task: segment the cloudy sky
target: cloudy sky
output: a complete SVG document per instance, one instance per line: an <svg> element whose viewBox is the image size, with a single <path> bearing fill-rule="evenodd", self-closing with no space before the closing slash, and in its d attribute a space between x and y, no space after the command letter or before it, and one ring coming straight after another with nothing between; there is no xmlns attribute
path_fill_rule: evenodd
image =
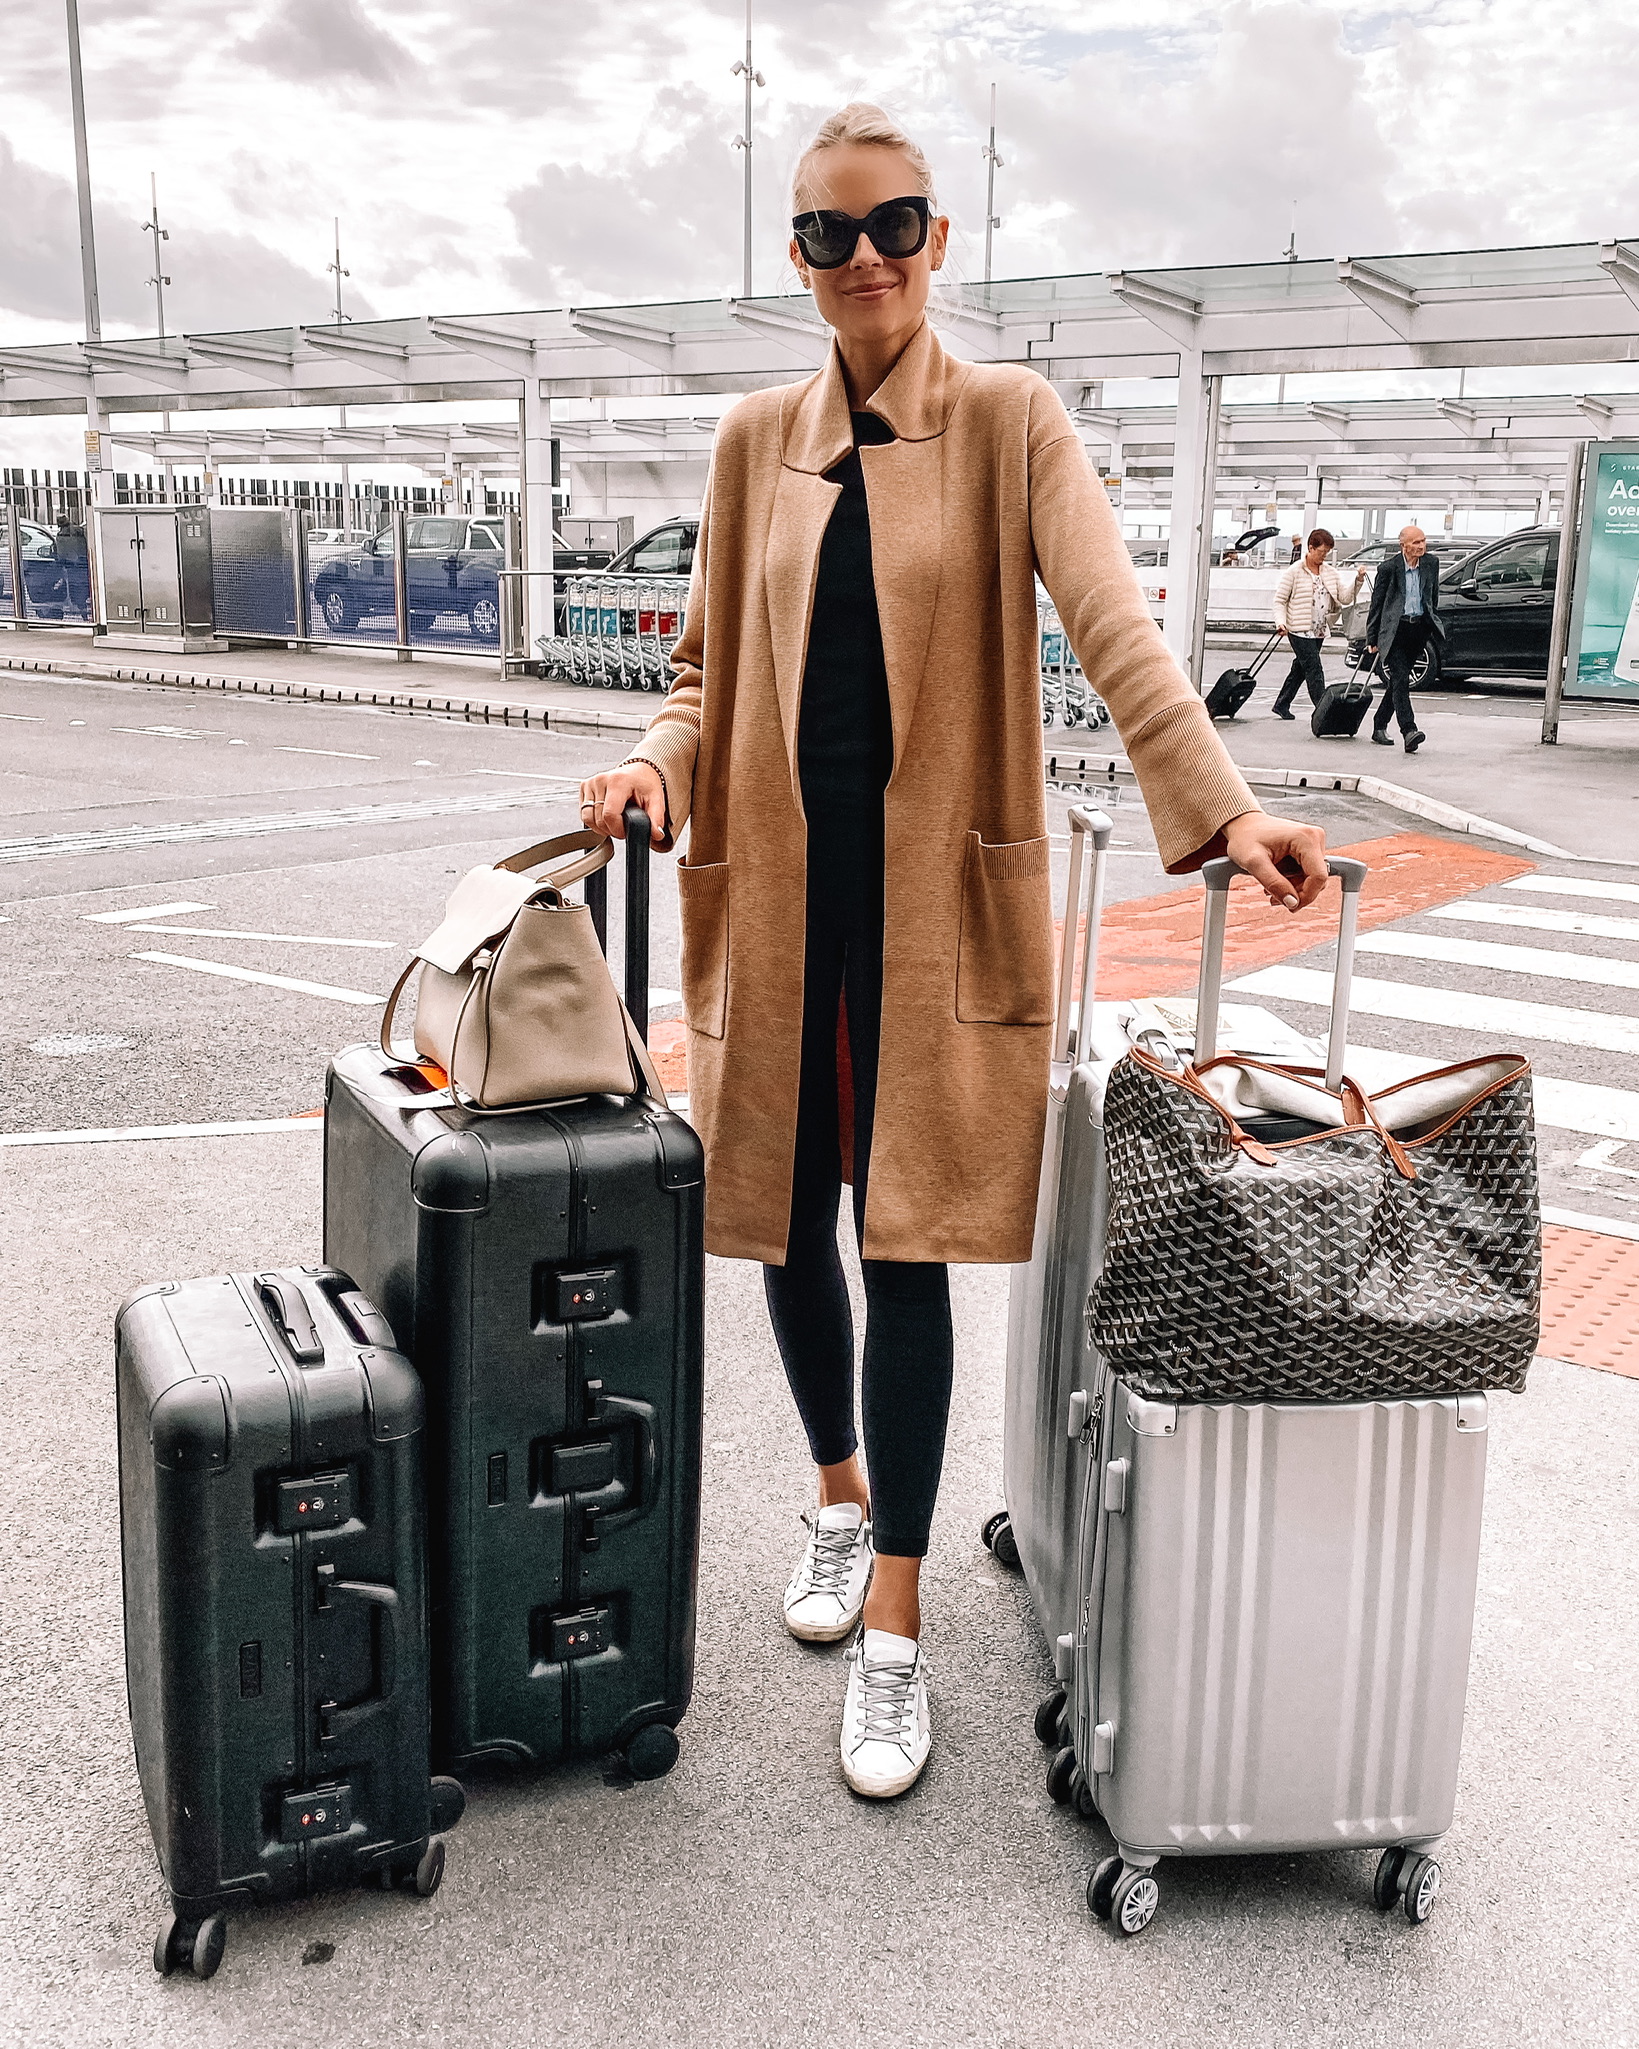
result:
<svg viewBox="0 0 1639 2049"><path fill-rule="evenodd" d="M1275 257L1285 248L1295 197L1302 254L1352 254L1639 233L1639 163L1624 95L1598 85L1639 74L1639 11L1555 0L757 0L759 291L791 286L779 223L795 151L820 116L851 96L878 98L924 140L955 222L957 262L981 269L984 110L991 80L1000 91L999 274ZM330 304L330 219L341 215L349 310L359 316L694 295L738 289L740 85L729 74L743 37L743 0L489 0L479 7L421 0L80 0L105 331L152 332L149 241L141 232L152 170L169 230L170 326L201 329L322 318ZM80 315L62 0L0 0L0 343L75 337Z"/></svg>

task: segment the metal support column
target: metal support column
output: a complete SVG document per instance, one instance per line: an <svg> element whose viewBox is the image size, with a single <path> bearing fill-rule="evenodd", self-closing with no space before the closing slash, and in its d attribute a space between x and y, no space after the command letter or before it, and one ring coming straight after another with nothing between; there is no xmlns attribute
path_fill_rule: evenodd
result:
<svg viewBox="0 0 1639 2049"><path fill-rule="evenodd" d="M1302 537L1306 547L1308 535L1321 523L1321 509L1323 494L1323 482L1316 463L1312 462L1306 466L1304 501L1302 516Z"/></svg>
<svg viewBox="0 0 1639 2049"><path fill-rule="evenodd" d="M1181 348L1163 637L1197 689L1202 687L1206 609L1216 495L1217 450L1222 389L1222 376L1203 374L1201 353Z"/></svg>
<svg viewBox="0 0 1639 2049"><path fill-rule="evenodd" d="M21 488L17 491L15 501L9 486L5 493L5 543L8 555L8 570L12 594L11 616L19 628L29 615L21 539Z"/></svg>
<svg viewBox="0 0 1639 2049"><path fill-rule="evenodd" d="M525 657L536 659L538 638L554 634L553 576L555 510L552 483L551 399L541 393L541 381L532 362L526 375L520 410L520 497L523 519Z"/></svg>
<svg viewBox="0 0 1639 2049"><path fill-rule="evenodd" d="M397 658L401 663L410 661L410 611L407 572L407 514L403 503L393 505L390 515L393 537L393 583Z"/></svg>
<svg viewBox="0 0 1639 2049"><path fill-rule="evenodd" d="M1588 443L1579 441L1568 450L1559 550L1551 625L1541 743L1556 744L1569 650L1569 637L1575 577L1581 538L1582 508L1587 472Z"/></svg>

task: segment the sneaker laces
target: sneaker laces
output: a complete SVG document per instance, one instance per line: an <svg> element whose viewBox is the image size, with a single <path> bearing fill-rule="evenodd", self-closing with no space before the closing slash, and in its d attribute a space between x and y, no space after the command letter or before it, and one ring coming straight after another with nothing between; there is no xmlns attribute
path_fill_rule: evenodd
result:
<svg viewBox="0 0 1639 2049"><path fill-rule="evenodd" d="M927 1665L920 1656L908 1662L888 1661L866 1663L862 1644L848 1652L859 1668L861 1687L861 1732L858 1741L902 1744L907 1732L905 1726L911 1711L919 1665L925 1678Z"/></svg>
<svg viewBox="0 0 1639 2049"><path fill-rule="evenodd" d="M867 1526L863 1521L852 1528L833 1529L822 1527L816 1514L805 1510L800 1518L809 1528L809 1542L796 1577L796 1584L802 1595L821 1594L845 1600L857 1550Z"/></svg>

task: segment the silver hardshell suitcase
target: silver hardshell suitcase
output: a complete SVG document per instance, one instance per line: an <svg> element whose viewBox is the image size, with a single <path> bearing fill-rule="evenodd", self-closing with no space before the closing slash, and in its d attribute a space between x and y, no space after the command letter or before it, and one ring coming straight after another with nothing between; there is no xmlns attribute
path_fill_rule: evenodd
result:
<svg viewBox="0 0 1639 2049"><path fill-rule="evenodd" d="M1160 1901L1155 1869L1163 1857L1379 1847L1374 1901L1426 1920L1441 1877L1431 1851L1452 1820L1469 1662L1487 1438L1486 1396L1353 1402L1183 1404L1145 1400L1107 1372L1079 1315L1081 1349L1055 1435L1076 1445L1077 1591L1071 1622L1055 1640L1057 1670L1071 1697L1042 1703L1037 1732L1060 1747L1048 1775L1052 1792L1104 1817L1118 1847L1088 1882L1089 1906L1126 1935L1147 1927ZM1230 863L1210 867L1194 1055L1202 1063L1214 1052ZM1334 862L1346 880L1326 1072L1334 1087L1343 1061L1360 864Z"/></svg>

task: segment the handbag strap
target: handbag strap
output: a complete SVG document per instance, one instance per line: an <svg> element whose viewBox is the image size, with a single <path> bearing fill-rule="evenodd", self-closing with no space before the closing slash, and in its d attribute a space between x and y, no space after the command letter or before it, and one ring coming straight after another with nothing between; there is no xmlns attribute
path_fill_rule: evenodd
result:
<svg viewBox="0 0 1639 2049"><path fill-rule="evenodd" d="M1199 1074L1219 1065L1231 1065L1306 1079L1326 1072L1320 1068L1272 1063L1235 1055L1219 1055L1196 1069L1193 1065L1180 1074L1171 1072L1144 1049L1134 1046L1127 1056L1151 1074L1192 1094L1212 1108L1228 1126L1231 1143L1260 1165L1273 1166L1280 1164L1276 1153L1244 1129L1231 1111L1203 1086ZM1371 1128L1376 1132L1397 1172L1407 1181L1419 1178L1407 1148L1384 1126L1369 1095L1351 1077L1342 1076L1338 1091L1344 1108L1344 1128Z"/></svg>
<svg viewBox="0 0 1639 2049"><path fill-rule="evenodd" d="M524 849L493 865L509 872L523 874L565 854L580 853L582 858L568 862L563 868L541 879L558 888L565 888L608 865L613 858L614 842L609 836L583 829L557 836Z"/></svg>

